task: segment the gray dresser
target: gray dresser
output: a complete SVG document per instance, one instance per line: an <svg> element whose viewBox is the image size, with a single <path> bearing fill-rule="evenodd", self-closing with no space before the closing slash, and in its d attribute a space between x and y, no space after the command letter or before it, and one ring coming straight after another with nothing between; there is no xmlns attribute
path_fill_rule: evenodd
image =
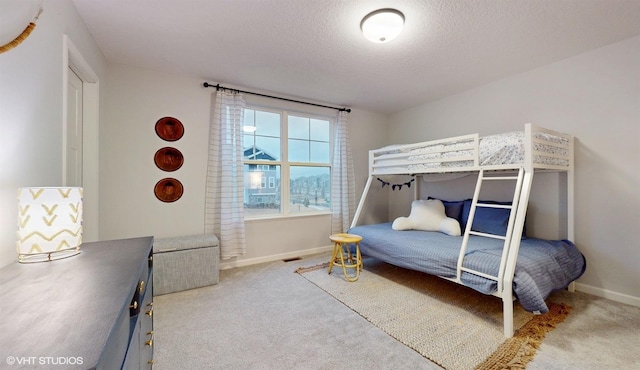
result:
<svg viewBox="0 0 640 370"><path fill-rule="evenodd" d="M153 250L153 237L137 238L86 243L81 246L81 254L57 261L28 264L15 263L0 269L0 368L17 369L151 369L153 361Z"/></svg>

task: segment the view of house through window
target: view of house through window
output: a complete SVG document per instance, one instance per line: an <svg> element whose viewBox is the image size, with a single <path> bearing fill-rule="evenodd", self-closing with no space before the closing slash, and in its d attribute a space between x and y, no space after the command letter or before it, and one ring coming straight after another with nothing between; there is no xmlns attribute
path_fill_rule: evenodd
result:
<svg viewBox="0 0 640 370"><path fill-rule="evenodd" d="M245 109L243 131L244 187L244 199L245 217L252 218L263 216L322 213L330 212L331 142L331 121L323 117L309 116L281 111L261 109Z"/></svg>

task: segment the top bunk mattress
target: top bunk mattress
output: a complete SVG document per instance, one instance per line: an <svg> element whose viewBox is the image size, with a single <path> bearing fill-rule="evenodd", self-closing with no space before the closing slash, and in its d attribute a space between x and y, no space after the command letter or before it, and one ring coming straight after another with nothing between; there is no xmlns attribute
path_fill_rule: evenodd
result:
<svg viewBox="0 0 640 370"><path fill-rule="evenodd" d="M524 164L526 159L525 131L515 131L511 132L480 137L476 134L441 140L405 145L393 145L372 151L372 174L390 174L432 172L464 171L475 170L481 167L490 169ZM570 138L566 135L556 135L542 131L534 131L531 135L532 147L531 160L538 168L567 169L570 165L571 151Z"/></svg>

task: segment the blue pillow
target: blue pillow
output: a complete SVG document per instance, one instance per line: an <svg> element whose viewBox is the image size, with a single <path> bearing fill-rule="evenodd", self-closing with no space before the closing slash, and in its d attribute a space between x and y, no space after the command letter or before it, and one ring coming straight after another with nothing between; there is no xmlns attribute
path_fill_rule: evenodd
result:
<svg viewBox="0 0 640 370"><path fill-rule="evenodd" d="M457 201L449 201L441 200L445 208L445 212L446 216L455 219L461 224L461 217L463 209L464 204L465 200ZM428 199L436 199L438 198L428 197ZM461 228L462 231L465 230Z"/></svg>
<svg viewBox="0 0 640 370"><path fill-rule="evenodd" d="M473 231L505 236L507 231L510 209L481 207L477 207L472 228ZM461 229L463 233L466 228L467 221L469 216L472 200L467 198L464 202L461 217ZM481 203L511 205L511 202L501 202L480 200L477 202ZM523 227L522 238L526 238L526 225Z"/></svg>

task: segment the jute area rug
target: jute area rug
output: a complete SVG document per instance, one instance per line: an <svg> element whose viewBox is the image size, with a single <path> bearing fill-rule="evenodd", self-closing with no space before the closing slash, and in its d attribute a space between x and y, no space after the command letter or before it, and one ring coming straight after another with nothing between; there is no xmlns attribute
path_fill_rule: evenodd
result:
<svg viewBox="0 0 640 370"><path fill-rule="evenodd" d="M346 282L341 267L334 267L331 274L327 273L328 264L299 268L296 272L341 302L380 329L428 359L446 369L496 369L525 368L547 332L551 330L568 315L570 308L563 304L548 303L551 311L543 315L534 315L525 311L516 303L514 307L514 326L517 330L513 338L506 339L503 334L502 299L478 293L469 288L423 273L401 268L372 259L364 259L365 268L356 282Z"/></svg>

